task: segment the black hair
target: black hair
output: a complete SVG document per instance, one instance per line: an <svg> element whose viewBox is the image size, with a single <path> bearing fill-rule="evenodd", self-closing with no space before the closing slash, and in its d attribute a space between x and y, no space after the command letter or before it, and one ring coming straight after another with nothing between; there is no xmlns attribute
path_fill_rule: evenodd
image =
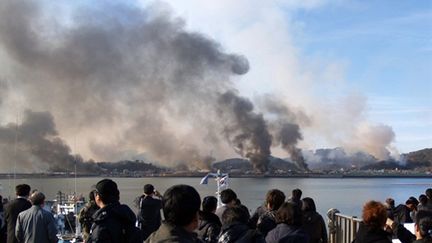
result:
<svg viewBox="0 0 432 243"><path fill-rule="evenodd" d="M117 185L113 180L109 179L103 179L96 184L95 189L96 192L99 196L101 200L104 204L108 204L118 202L120 198L120 193Z"/></svg>
<svg viewBox="0 0 432 243"><path fill-rule="evenodd" d="M147 185L144 185L143 189L145 194L148 195L152 194L153 192L154 194L154 186L150 184L145 184Z"/></svg>
<svg viewBox="0 0 432 243"><path fill-rule="evenodd" d="M172 224L178 226L185 226L191 223L196 216L199 211L201 202L200 196L196 190L196 189L188 185L176 185L169 188L164 194L162 199L163 209L164 216L167 223Z"/></svg>
<svg viewBox="0 0 432 243"><path fill-rule="evenodd" d="M266 195L266 207L268 203L269 205L270 203L271 210L277 210L280 206L285 200L285 194L281 191L277 189L271 189L273 190L269 190Z"/></svg>
<svg viewBox="0 0 432 243"><path fill-rule="evenodd" d="M298 205L299 204L294 203L284 202L277 211L276 215L276 219L277 223L284 223L288 225L300 226L302 221L302 213Z"/></svg>
<svg viewBox="0 0 432 243"><path fill-rule="evenodd" d="M306 197L302 199L302 211L305 212L316 212L316 207L315 203L313 199L309 197Z"/></svg>
<svg viewBox="0 0 432 243"><path fill-rule="evenodd" d="M418 199L421 204L422 206L423 204L423 206L427 204L428 200L428 198L425 194L421 194L419 197L419 199Z"/></svg>
<svg viewBox="0 0 432 243"><path fill-rule="evenodd" d="M416 222L415 222L419 230L420 235L424 238L432 239L432 212L424 210L420 210L416 215Z"/></svg>
<svg viewBox="0 0 432 243"><path fill-rule="evenodd" d="M302 191L301 190L297 188L297 189L292 190L292 198L295 199L300 200L302 195Z"/></svg>
<svg viewBox="0 0 432 243"><path fill-rule="evenodd" d="M249 212L244 208L246 207L238 206L233 206L235 207L230 207L225 210L222 215L222 223L223 225L227 225L235 222L240 223L247 224L249 220Z"/></svg>
<svg viewBox="0 0 432 243"><path fill-rule="evenodd" d="M432 199L432 188L427 188L425 192L426 196L430 199Z"/></svg>
<svg viewBox="0 0 432 243"><path fill-rule="evenodd" d="M89 192L89 201L95 201L95 196L96 190L93 190Z"/></svg>
<svg viewBox="0 0 432 243"><path fill-rule="evenodd" d="M16 195L18 196L25 197L29 196L31 188L30 187L28 184L20 184L15 187Z"/></svg>
<svg viewBox="0 0 432 243"><path fill-rule="evenodd" d="M202 210L205 212L213 212L217 207L217 198L213 196L208 196L204 198L202 202Z"/></svg>
<svg viewBox="0 0 432 243"><path fill-rule="evenodd" d="M228 188L222 191L221 192L220 196L222 203L226 204L231 202L232 201L237 199L237 195L236 194L233 190Z"/></svg>

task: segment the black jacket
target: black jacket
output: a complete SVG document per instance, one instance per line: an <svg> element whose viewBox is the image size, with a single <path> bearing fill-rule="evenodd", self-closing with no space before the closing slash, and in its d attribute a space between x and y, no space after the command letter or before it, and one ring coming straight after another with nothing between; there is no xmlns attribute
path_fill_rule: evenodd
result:
<svg viewBox="0 0 432 243"><path fill-rule="evenodd" d="M264 238L259 232L255 230L250 228L248 225L239 223L231 223L233 224L229 224L222 227L222 231L220 235L220 237L218 241L220 243L265 243L265 239Z"/></svg>
<svg viewBox="0 0 432 243"><path fill-rule="evenodd" d="M300 227L296 226L288 225L284 223L280 223L272 230L268 233L266 238L265 239L267 243L308 243L309 241L309 237Z"/></svg>
<svg viewBox="0 0 432 243"><path fill-rule="evenodd" d="M207 242L214 243L218 241L218 237L221 230L222 225L219 218L216 214L209 212L201 212L200 215L200 222L198 228L198 238L205 242Z"/></svg>
<svg viewBox="0 0 432 243"><path fill-rule="evenodd" d="M138 218L139 226L142 231L145 240L148 236L159 228L161 224L161 215L160 211L162 207L162 201L154 198L150 196L142 196L140 202L140 210L138 214Z"/></svg>
<svg viewBox="0 0 432 243"><path fill-rule="evenodd" d="M327 231L326 226L324 220L320 214L316 212L313 211L303 212L303 221L302 228L310 237L309 243L327 243L328 239L327 238Z"/></svg>
<svg viewBox="0 0 432 243"><path fill-rule="evenodd" d="M357 233L356 237L353 243L392 243L391 238L391 234L388 233L382 229L380 229L372 228L362 223L360 223L359 229Z"/></svg>
<svg viewBox="0 0 432 243"><path fill-rule="evenodd" d="M410 215L410 211L408 207L406 205L402 204L400 204L394 209L393 213L394 217L394 221L401 224L408 223L413 223L413 220Z"/></svg>
<svg viewBox="0 0 432 243"><path fill-rule="evenodd" d="M276 221L276 210L272 210L274 211L268 211L261 215L258 220L256 228L264 237L268 234L268 232L275 228L277 224Z"/></svg>
<svg viewBox="0 0 432 243"><path fill-rule="evenodd" d="M134 212L127 206L117 202L108 205L105 207L98 210L93 216L94 220L89 237L89 243L119 243L125 241L125 237L123 233L123 230L128 227L134 227L136 219Z"/></svg>
<svg viewBox="0 0 432 243"><path fill-rule="evenodd" d="M24 198L17 198L8 204L5 211L5 217L7 224L7 243L18 243L18 241L15 236L15 230L17 218L19 213L28 209L32 206L30 202L26 199Z"/></svg>

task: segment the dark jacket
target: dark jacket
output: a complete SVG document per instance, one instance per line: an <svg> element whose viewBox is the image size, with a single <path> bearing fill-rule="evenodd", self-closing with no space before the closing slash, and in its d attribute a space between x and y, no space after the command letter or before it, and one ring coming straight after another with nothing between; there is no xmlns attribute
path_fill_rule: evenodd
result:
<svg viewBox="0 0 432 243"><path fill-rule="evenodd" d="M428 237L430 238L426 238L418 240L413 241L413 243L432 243L432 238Z"/></svg>
<svg viewBox="0 0 432 243"><path fill-rule="evenodd" d="M272 210L274 211L268 211L261 215L258 220L256 228L264 237L268 234L268 232L275 228L277 224L276 221L276 210Z"/></svg>
<svg viewBox="0 0 432 243"><path fill-rule="evenodd" d="M263 236L259 232L255 230L250 228L248 225L239 223L234 223L223 226L221 232L218 242L221 243L265 243L265 240Z"/></svg>
<svg viewBox="0 0 432 243"><path fill-rule="evenodd" d="M265 213L269 210L263 205L262 205L258 207L253 214L250 219L249 222L250 227L255 228L256 228L257 223L259 218Z"/></svg>
<svg viewBox="0 0 432 243"><path fill-rule="evenodd" d="M17 198L8 204L5 211L5 217L7 224L7 243L18 243L18 241L15 236L15 232L16 222L19 213L28 209L32 206L30 202L27 199L23 198Z"/></svg>
<svg viewBox="0 0 432 243"><path fill-rule="evenodd" d="M80 225L81 225L82 230L83 234L85 240L87 240L90 233L90 230L94 220L93 221L93 216L94 214L99 208L94 201L90 201L81 209L78 216Z"/></svg>
<svg viewBox="0 0 432 243"><path fill-rule="evenodd" d="M267 243L307 243L309 242L309 238L307 234L300 227L284 224L286 223L280 223L272 230L268 233L266 238L265 239Z"/></svg>
<svg viewBox="0 0 432 243"><path fill-rule="evenodd" d="M159 242L168 243L199 243L201 242L194 233L190 233L185 230L181 227L177 227L167 223L162 223L158 230L151 234L147 240L145 240L145 243L161 243Z"/></svg>
<svg viewBox="0 0 432 243"><path fill-rule="evenodd" d="M130 227L134 227L136 219L134 212L126 205L122 205L118 202L109 204L103 208L99 209L93 216L94 220L89 237L89 243L119 243L125 241L125 236L123 233L123 229Z"/></svg>
<svg viewBox="0 0 432 243"><path fill-rule="evenodd" d="M209 212L201 212L200 215L200 222L198 228L198 238L205 242L208 242L213 243L217 242L219 237L218 237L221 230L222 225L217 215L213 213Z"/></svg>
<svg viewBox="0 0 432 243"><path fill-rule="evenodd" d="M55 221L52 213L45 210L37 205L33 205L32 207L20 213L18 216L16 224L15 235L19 242L49 243L58 243L57 233L57 229Z"/></svg>
<svg viewBox="0 0 432 243"><path fill-rule="evenodd" d="M408 223L412 223L414 222L410 215L410 211L408 207L402 203L395 208L393 212L394 216L394 221L401 224Z"/></svg>
<svg viewBox="0 0 432 243"><path fill-rule="evenodd" d="M382 229L378 228L373 228L362 223L360 223L359 229L357 233L356 237L353 243L391 243L391 234L388 233Z"/></svg>
<svg viewBox="0 0 432 243"><path fill-rule="evenodd" d="M161 224L161 215L160 211L162 207L162 201L154 198L150 196L142 196L140 202L140 210L138 214L139 227L141 230L145 240L148 236L159 228Z"/></svg>
<svg viewBox="0 0 432 243"><path fill-rule="evenodd" d="M310 239L309 243L327 243L328 239L327 238L327 231L325 223L323 217L318 213L313 211L303 212L303 220L302 229L309 235Z"/></svg>

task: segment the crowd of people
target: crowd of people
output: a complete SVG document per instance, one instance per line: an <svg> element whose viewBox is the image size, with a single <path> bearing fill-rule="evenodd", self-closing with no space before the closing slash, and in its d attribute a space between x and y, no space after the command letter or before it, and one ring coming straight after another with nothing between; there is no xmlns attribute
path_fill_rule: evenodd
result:
<svg viewBox="0 0 432 243"><path fill-rule="evenodd" d="M299 188L292 190L292 194L288 197L281 190L272 189L267 192L263 203L251 215L249 209L243 204L232 189L222 190L219 196L221 201L218 208L218 199L213 196L207 196L202 199L194 187L187 185L175 185L166 190L162 196L151 183L143 186L143 194L136 198L137 213L126 205L120 203L120 193L116 182L110 179L104 179L97 183L89 195L89 201L78 215L83 232L84 242L95 243L125 243L134 242L147 243L168 242L249 243L327 243L328 239L326 225L323 218L316 210L315 201L309 197L302 198L302 192ZM365 202L361 223L354 243L391 242L391 238L397 238L403 243L432 242L432 189L427 189L425 195L421 195L418 200L412 196L403 204L396 206L394 200L390 198L383 203L375 201ZM0 212L4 212L4 222L0 219L0 242L15 243L51 243L58 242L56 225L53 215L43 209L45 197L41 191L30 192L30 185L22 184L16 186L16 198L4 206L1 203ZM407 230L402 224L415 222L415 235Z"/></svg>

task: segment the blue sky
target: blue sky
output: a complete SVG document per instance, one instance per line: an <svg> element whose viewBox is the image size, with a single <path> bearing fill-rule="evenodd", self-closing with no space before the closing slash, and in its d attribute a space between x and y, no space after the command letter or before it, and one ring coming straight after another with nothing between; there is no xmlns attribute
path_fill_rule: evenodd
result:
<svg viewBox="0 0 432 243"><path fill-rule="evenodd" d="M189 29L201 32L219 41L227 50L244 54L251 62L251 71L237 81L238 89L251 98L264 93L273 93L281 90L286 96L286 103L292 107L298 107L315 117L319 126L313 128L305 128L303 148L329 147L343 145L359 137L354 134L346 135L360 127L382 125L391 127L395 135L390 146L402 153L429 147L432 147L432 1L343 1L317 0L295 1L204 1L184 0L182 1L169 1L175 14L185 19ZM331 126L340 127L340 135L336 135Z"/></svg>

